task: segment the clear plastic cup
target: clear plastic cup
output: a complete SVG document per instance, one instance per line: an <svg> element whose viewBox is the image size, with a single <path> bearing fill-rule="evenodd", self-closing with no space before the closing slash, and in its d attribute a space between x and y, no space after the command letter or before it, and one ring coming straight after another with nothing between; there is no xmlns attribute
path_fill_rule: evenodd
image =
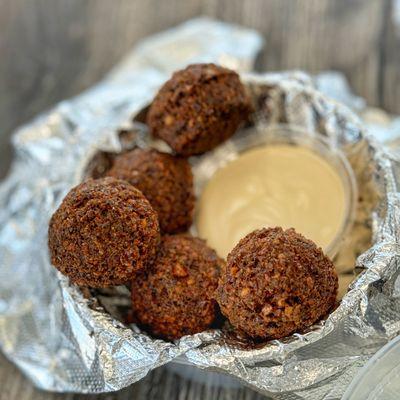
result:
<svg viewBox="0 0 400 400"><path fill-rule="evenodd" d="M374 355L360 371L353 380L343 396L342 400L396 400L400 399L400 336L397 336Z"/></svg>
<svg viewBox="0 0 400 400"><path fill-rule="evenodd" d="M286 144L308 148L320 156L331 165L341 179L345 194L345 214L341 225L332 241L324 250L330 258L334 258L352 226L354 221L357 196L357 187L353 171L347 159L338 144L319 134L294 125L279 124L273 125L259 125L240 130L234 137L220 146L211 154L205 155L203 159L194 166L194 172L197 183L196 194L200 195L203 188L216 171L237 158L242 153L254 148L269 144ZM197 234L196 229L192 233Z"/></svg>

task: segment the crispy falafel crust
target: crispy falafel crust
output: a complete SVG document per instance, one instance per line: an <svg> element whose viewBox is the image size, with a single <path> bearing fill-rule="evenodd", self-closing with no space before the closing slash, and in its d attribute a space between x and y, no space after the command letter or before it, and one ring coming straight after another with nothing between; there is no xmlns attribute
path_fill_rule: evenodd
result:
<svg viewBox="0 0 400 400"><path fill-rule="evenodd" d="M160 227L163 233L174 233L185 232L192 225L195 199L193 188L193 177L190 165L186 159L178 157L152 149L145 150L137 148L129 152L119 155L114 161L113 166L106 175L125 180L140 190L148 200L158 215Z"/></svg>
<svg viewBox="0 0 400 400"><path fill-rule="evenodd" d="M222 312L236 329L242 333L256 339L279 339L310 326L328 313L335 305L338 287L338 278L333 264L314 243L291 229L285 231L280 228L264 228L250 233L238 243L228 256L227 265L221 276L216 296Z"/></svg>
<svg viewBox="0 0 400 400"><path fill-rule="evenodd" d="M213 148L233 135L243 121L247 119L251 109L250 101L237 73L231 70L212 64L193 64L182 70L175 72L170 80L165 83L159 91L150 107L147 117L147 123L153 135L162 139L178 154L185 156L200 154Z"/></svg>
<svg viewBox="0 0 400 400"><path fill-rule="evenodd" d="M129 282L137 271L142 270L152 261L155 256L160 239L160 235L157 215L141 192L126 182L109 177L96 180L89 180L77 186L70 191L51 218L49 225L48 242L52 264L74 283L82 286L101 287L122 284Z"/></svg>
<svg viewBox="0 0 400 400"><path fill-rule="evenodd" d="M219 274L224 262L218 257L215 251L208 247L203 240L186 235L163 236L158 255L151 269L147 270L135 277L131 289L133 314L138 323L155 336L170 340L177 339L185 335L197 333L209 328L217 317L217 304L214 298L214 293L217 287Z"/></svg>

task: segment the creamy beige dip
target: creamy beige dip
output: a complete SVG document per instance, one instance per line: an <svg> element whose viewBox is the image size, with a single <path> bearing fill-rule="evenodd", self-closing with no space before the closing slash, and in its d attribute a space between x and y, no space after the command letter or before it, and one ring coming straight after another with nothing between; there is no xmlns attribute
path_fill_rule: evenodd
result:
<svg viewBox="0 0 400 400"><path fill-rule="evenodd" d="M345 217L346 208L345 189L342 181L336 170L318 154L305 147L286 145L266 145L244 152L236 159L217 171L207 184L202 193L196 216L196 224L199 236L207 240L208 244L216 250L220 256L225 257L241 238L251 231L263 227L281 226L285 228L294 227L297 232L314 241L324 249L328 247L341 228Z"/></svg>

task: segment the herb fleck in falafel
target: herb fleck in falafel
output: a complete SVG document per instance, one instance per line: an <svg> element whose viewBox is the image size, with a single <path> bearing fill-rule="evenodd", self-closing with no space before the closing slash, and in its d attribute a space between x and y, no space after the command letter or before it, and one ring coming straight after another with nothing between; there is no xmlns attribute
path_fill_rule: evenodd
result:
<svg viewBox="0 0 400 400"><path fill-rule="evenodd" d="M201 154L213 148L233 135L240 125L247 119L251 109L249 98L236 72L213 64L193 64L182 70L175 72L170 80L165 83L156 96L149 110L147 117L147 123L153 135L166 141L176 153L185 156Z"/></svg>
<svg viewBox="0 0 400 400"><path fill-rule="evenodd" d="M73 188L67 195L50 220L48 242L52 264L74 283L82 286L101 287L128 283L137 271L143 270L154 259L160 239L160 235L157 215L141 192L126 182L112 178L103 178L96 180L89 180Z"/></svg>
<svg viewBox="0 0 400 400"><path fill-rule="evenodd" d="M108 171L108 175L117 178L125 180L140 190L146 197L158 215L161 231L165 233L173 233L186 232L192 223L195 197L193 191L193 177L190 165L186 159L178 157L152 149L145 150L137 148L129 152L119 155L114 161L113 167Z"/></svg>
<svg viewBox="0 0 400 400"><path fill-rule="evenodd" d="M278 339L309 327L329 312L335 305L338 287L338 278L333 264L314 243L291 229L285 231L280 228L264 228L250 233L238 243L228 256L227 265L221 276L216 297L222 312L236 329L248 336L257 339Z"/></svg>
<svg viewBox="0 0 400 400"><path fill-rule="evenodd" d="M186 235L163 236L160 250L152 268L136 276L132 283L132 304L134 319L153 335L170 340L177 339L185 335L192 334L203 331L211 326L217 315L217 304L213 297L218 284L218 279L223 262L216 254L214 250L210 249L203 240Z"/></svg>

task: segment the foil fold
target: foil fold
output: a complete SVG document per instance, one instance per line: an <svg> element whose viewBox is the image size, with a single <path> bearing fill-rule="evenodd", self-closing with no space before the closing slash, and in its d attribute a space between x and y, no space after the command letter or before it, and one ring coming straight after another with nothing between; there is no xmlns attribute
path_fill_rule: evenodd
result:
<svg viewBox="0 0 400 400"><path fill-rule="evenodd" d="M118 390L140 379L153 369L170 362L181 362L234 376L250 387L278 399L308 399L339 398L356 372L374 352L400 332L400 194L399 158L396 153L388 151L371 136L355 113L317 91L318 81L301 72L266 74L249 73L263 41L254 31L201 18L146 40L101 83L74 99L63 102L19 130L13 138L16 156L10 175L0 188L0 343L2 351L39 387L51 391L91 393ZM195 61L213 61L239 70L257 109L256 119L265 123L284 123L296 125L325 136L345 153L355 171L360 195L356 222L336 261L344 275L362 271L353 282L337 309L326 319L302 334L297 334L280 341L270 341L256 348L246 348L231 340L221 330L212 330L185 337L173 343L153 339L133 325L128 327L120 321L119 310L128 307L127 294L121 289L90 292L74 287L50 265L47 247L48 220L68 190L84 177L91 162L103 152L118 152L127 146L160 146L150 140L142 124L131 120L148 105L157 89L168 77L171 71ZM349 102L361 107L360 99L347 96ZM207 160L211 153L197 162ZM236 136L229 141L234 145Z"/></svg>

